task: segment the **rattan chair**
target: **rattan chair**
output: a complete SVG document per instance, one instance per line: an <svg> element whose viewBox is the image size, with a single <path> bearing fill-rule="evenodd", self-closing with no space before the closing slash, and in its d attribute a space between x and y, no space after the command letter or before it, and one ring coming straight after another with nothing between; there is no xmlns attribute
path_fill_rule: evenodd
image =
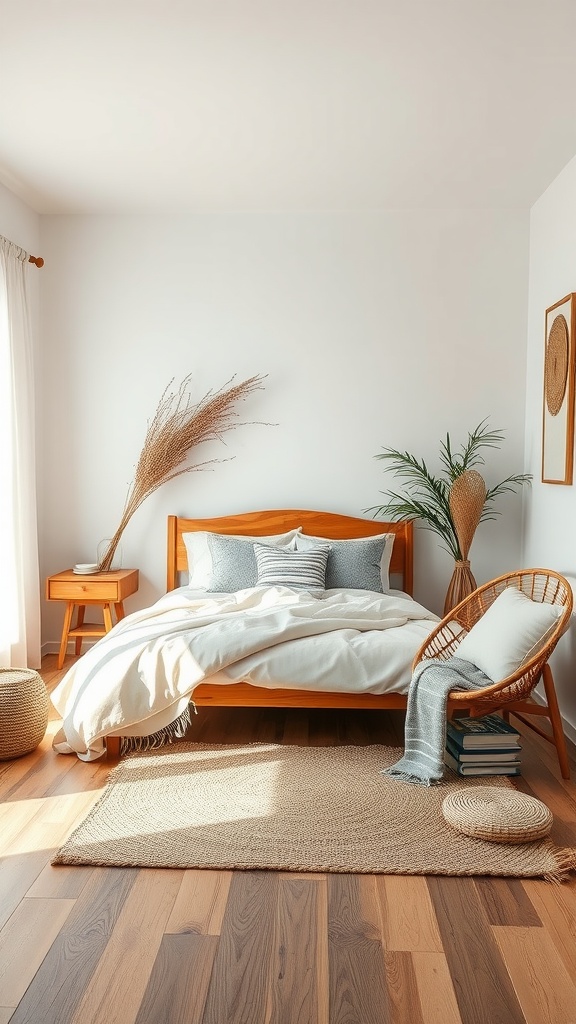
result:
<svg viewBox="0 0 576 1024"><path fill-rule="evenodd" d="M477 717L501 710L506 718L511 712L541 736L555 745L563 779L570 779L569 758L552 674L548 660L560 637L569 625L573 602L572 588L561 575L546 569L529 569L506 574L479 587L445 616L421 647L414 660L413 667L425 659L445 659L455 656L460 642L505 588L514 587L534 601L553 604L561 607L561 613L552 632L548 634L541 646L514 674L481 690L465 691L451 691L448 700L448 714L461 713ZM538 703L529 696L542 678L547 704ZM532 721L532 717L543 717L550 719L551 734Z"/></svg>

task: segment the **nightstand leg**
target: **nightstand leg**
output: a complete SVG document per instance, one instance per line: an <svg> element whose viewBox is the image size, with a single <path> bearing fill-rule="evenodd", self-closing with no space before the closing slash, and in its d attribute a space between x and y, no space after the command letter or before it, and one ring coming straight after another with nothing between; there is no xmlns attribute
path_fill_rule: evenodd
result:
<svg viewBox="0 0 576 1024"><path fill-rule="evenodd" d="M65 614L60 648L58 660L58 669L62 668L66 654L67 648L68 634L71 624L74 606L74 602L68 602L66 608Z"/></svg>
<svg viewBox="0 0 576 1024"><path fill-rule="evenodd" d="M125 617L124 607L123 606L123 602L119 602L114 605L116 616L118 621Z"/></svg>
<svg viewBox="0 0 576 1024"><path fill-rule="evenodd" d="M78 610L76 628L81 627L84 621L85 605L79 605ZM79 656L81 652L82 639L81 635L75 638L75 655Z"/></svg>
<svg viewBox="0 0 576 1024"><path fill-rule="evenodd" d="M104 603L102 607L103 612L104 624L106 632L111 631L113 624L111 611L112 605L109 603Z"/></svg>

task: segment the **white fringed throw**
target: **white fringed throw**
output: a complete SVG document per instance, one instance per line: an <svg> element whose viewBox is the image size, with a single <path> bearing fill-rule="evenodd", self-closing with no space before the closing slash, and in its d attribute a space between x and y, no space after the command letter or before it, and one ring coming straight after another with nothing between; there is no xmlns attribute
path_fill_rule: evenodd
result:
<svg viewBox="0 0 576 1024"><path fill-rule="evenodd" d="M443 661L438 659L423 660L414 669L410 685L405 724L405 755L393 766L382 770L382 774L389 775L410 783L429 785L439 784L444 774L444 754L447 698L450 690L470 690L492 685L493 681L472 663L456 657L452 657Z"/></svg>
<svg viewBox="0 0 576 1024"><path fill-rule="evenodd" d="M191 700L180 716L163 728L152 734L140 736L126 736L121 738L120 751L121 757L132 752L154 750L183 739L186 735L188 729L191 725L191 707L196 715L197 713L196 707Z"/></svg>

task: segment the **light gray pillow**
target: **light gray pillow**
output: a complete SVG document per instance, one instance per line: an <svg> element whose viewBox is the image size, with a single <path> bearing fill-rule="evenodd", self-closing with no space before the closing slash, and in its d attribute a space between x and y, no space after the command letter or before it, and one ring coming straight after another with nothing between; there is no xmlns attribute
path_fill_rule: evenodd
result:
<svg viewBox="0 0 576 1024"><path fill-rule="evenodd" d="M296 539L296 550L301 551L324 545L330 546L326 572L326 589L362 589L382 593L390 590L389 575L389 568L395 534L385 533L376 536L338 540L315 537L300 533Z"/></svg>
<svg viewBox="0 0 576 1024"><path fill-rule="evenodd" d="M304 552L269 547L255 543L254 548L258 571L257 584L264 586L285 586L293 589L314 591L325 590L326 565L329 553L328 546L316 547Z"/></svg>
<svg viewBox="0 0 576 1024"><path fill-rule="evenodd" d="M235 536L208 534L208 542L211 558L211 571L207 589L211 592L219 592L230 593L256 586L258 573L254 545L254 540ZM270 550L294 549L295 544L294 537L280 545L258 545Z"/></svg>
<svg viewBox="0 0 576 1024"><path fill-rule="evenodd" d="M182 537L186 548L189 578L188 585L194 590L208 590L212 579L212 559L209 546L209 537L224 536L204 531L196 531L192 532L183 532ZM246 540L266 544L283 546L293 540L302 527L298 527L285 533L268 536L234 535L232 539Z"/></svg>

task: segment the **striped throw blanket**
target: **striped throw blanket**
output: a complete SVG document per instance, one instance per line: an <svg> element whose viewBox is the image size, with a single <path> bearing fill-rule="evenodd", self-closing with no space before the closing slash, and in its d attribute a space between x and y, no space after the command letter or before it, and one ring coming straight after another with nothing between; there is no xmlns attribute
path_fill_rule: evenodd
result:
<svg viewBox="0 0 576 1024"><path fill-rule="evenodd" d="M451 690L470 690L492 685L493 681L472 663L456 657L443 660L433 659L421 661L413 671L409 692L405 725L405 751L401 760L381 773L410 783L426 785L438 784L443 778L447 696Z"/></svg>

